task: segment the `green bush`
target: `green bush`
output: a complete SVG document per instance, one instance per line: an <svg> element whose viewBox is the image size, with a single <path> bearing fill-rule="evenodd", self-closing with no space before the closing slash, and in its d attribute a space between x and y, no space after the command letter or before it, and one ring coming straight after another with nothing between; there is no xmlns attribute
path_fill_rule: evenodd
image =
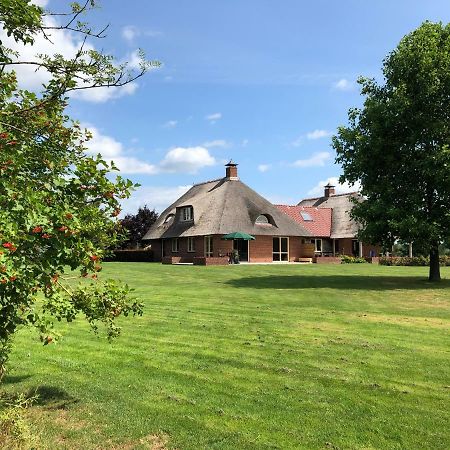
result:
<svg viewBox="0 0 450 450"><path fill-rule="evenodd" d="M395 256L393 257L380 257L379 262L380 265L393 266L429 266L429 257L420 256L414 257L406 257L408 256L402 257ZM445 255L440 257L440 266L450 266L450 256Z"/></svg>
<svg viewBox="0 0 450 450"><path fill-rule="evenodd" d="M112 262L110 261L119 262L153 262L153 250L114 250L112 254L104 258L104 262Z"/></svg>
<svg viewBox="0 0 450 450"><path fill-rule="evenodd" d="M365 258L361 257L357 257L345 255L342 255L341 258L341 263L344 264L364 263L367 263L367 261Z"/></svg>

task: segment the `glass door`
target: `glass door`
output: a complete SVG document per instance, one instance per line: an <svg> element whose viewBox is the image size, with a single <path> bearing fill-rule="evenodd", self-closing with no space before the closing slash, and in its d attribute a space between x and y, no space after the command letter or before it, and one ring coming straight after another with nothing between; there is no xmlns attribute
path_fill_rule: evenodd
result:
<svg viewBox="0 0 450 450"><path fill-rule="evenodd" d="M248 262L248 256L249 250L248 252L249 245L249 241L248 241L241 239L235 239L237 240L233 240L233 250L237 251L239 256L239 260L244 262Z"/></svg>
<svg viewBox="0 0 450 450"><path fill-rule="evenodd" d="M289 238L287 237L274 237L273 240L273 261L289 261Z"/></svg>

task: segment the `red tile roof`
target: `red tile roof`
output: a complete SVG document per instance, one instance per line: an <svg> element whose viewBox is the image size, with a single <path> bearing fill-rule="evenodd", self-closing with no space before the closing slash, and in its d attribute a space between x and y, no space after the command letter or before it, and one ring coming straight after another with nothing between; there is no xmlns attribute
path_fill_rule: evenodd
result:
<svg viewBox="0 0 450 450"><path fill-rule="evenodd" d="M332 208L321 208L306 206L275 205L276 207L289 216L313 234L313 236L320 237L330 237L331 233L332 215ZM302 217L301 212L305 212L311 216L313 220L311 221L306 220Z"/></svg>

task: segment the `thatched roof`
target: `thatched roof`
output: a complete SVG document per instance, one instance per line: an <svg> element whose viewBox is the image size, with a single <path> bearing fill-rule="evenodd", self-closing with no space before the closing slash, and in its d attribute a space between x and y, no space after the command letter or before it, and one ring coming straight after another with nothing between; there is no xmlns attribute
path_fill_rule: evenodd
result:
<svg viewBox="0 0 450 450"><path fill-rule="evenodd" d="M357 192L353 192L351 193L332 195L328 197L321 197L306 199L299 202L297 206L310 206L322 208L332 208L332 217L331 238L335 239L346 238L354 238L357 234L359 227L357 223L353 220L351 218L349 213L353 206L352 198L360 199L361 195Z"/></svg>
<svg viewBox="0 0 450 450"><path fill-rule="evenodd" d="M231 178L222 178L222 179L196 184L187 192L166 209L146 234L143 240L218 234L226 234L239 231L253 235L296 236L311 236L310 232L279 210L272 204L239 180ZM181 221L181 213L182 207L193 206L193 220L185 222ZM256 219L261 215L265 215L270 223L264 224L256 224Z"/></svg>

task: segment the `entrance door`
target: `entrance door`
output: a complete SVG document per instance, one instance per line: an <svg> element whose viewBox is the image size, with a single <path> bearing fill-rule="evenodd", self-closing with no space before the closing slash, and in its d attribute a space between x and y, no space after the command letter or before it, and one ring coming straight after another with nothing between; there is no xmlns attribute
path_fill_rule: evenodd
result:
<svg viewBox="0 0 450 450"><path fill-rule="evenodd" d="M239 260L241 261L248 262L248 255L249 241L244 240L240 239L236 239L238 240L233 240L233 250L237 250L239 255Z"/></svg>

